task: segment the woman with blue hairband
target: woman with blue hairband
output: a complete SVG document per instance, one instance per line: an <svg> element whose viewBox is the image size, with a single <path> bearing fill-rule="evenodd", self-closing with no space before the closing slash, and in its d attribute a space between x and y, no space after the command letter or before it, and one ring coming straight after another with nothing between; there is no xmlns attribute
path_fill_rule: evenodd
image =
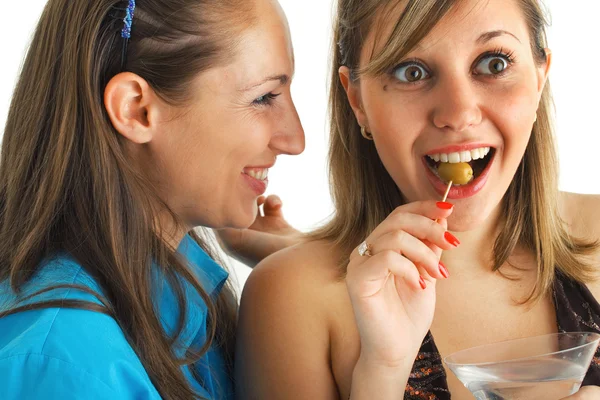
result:
<svg viewBox="0 0 600 400"><path fill-rule="evenodd" d="M0 168L0 399L229 399L233 397L231 377L237 303L227 282L228 273L220 266L198 228L245 228L253 223L266 188L268 171L280 154L299 154L305 148L303 131L289 92L294 63L288 27L279 5L273 0L105 0L49 0L37 27L13 96L2 145ZM281 213L269 199L266 212Z"/></svg>

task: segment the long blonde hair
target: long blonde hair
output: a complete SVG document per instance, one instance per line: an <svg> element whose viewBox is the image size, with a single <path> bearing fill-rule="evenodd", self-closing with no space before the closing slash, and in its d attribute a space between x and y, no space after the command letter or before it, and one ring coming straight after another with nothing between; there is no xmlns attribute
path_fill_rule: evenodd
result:
<svg viewBox="0 0 600 400"><path fill-rule="evenodd" d="M460 0L409 0L386 43L378 54L372 54L370 62L364 68L359 68L359 57L364 43L378 16L399 5L400 0L338 0L333 39L333 55L330 88L330 112L331 118L329 159L331 191L336 211L331 221L314 233L313 237L334 242L345 256L339 263L344 272L348 261L346 255L397 207L404 203L402 194L380 160L374 144L363 139L343 87L338 77L338 69L342 64L352 69L351 79L358 79L361 74L381 75L391 68L423 39ZM580 283L594 278L593 267L582 258L598 248L598 244L571 237L559 216L558 203L558 166L552 120L552 100L550 88L547 84L542 95L531 137L522 160L502 203L503 225L494 245L493 270L499 270L507 261L518 245L536 255L538 278L527 301L535 302L550 290L557 270ZM538 0L518 0L528 25L533 55L539 64L546 60L546 18Z"/></svg>

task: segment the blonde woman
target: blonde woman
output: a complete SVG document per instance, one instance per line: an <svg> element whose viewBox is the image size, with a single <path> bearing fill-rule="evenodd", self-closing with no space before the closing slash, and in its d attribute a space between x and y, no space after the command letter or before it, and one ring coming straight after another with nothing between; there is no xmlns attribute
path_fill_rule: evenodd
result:
<svg viewBox="0 0 600 400"><path fill-rule="evenodd" d="M332 220L308 240L266 258L250 276L242 297L236 360L238 394L245 399L426 399L473 398L458 380L445 371L440 359L454 351L483 344L562 331L578 330L600 332L600 285L596 280L599 261L600 197L559 192L551 115L551 97L547 79L552 57L545 38L544 18L539 0L439 1L338 0L331 91L331 178L336 212ZM439 177L440 170L458 162L468 163L474 174L473 180L451 188L447 203L440 202L447 182ZM583 388L572 399L600 398L600 370L597 357L586 375ZM281 228L291 229L275 216Z"/></svg>

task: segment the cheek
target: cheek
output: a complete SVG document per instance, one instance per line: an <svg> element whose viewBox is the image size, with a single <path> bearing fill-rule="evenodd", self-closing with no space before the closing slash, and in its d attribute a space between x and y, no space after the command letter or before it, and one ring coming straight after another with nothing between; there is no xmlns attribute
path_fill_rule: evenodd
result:
<svg viewBox="0 0 600 400"><path fill-rule="evenodd" d="M165 125L161 130L162 134L151 143L151 149L153 157L152 179L159 181L163 196L171 206L176 208L189 207L191 202L208 205L221 189L219 187L224 178L224 174L228 160L227 149L231 146L229 137L219 129L219 124L213 124L214 120L200 117L199 112L195 118L182 118Z"/></svg>
<svg viewBox="0 0 600 400"><path fill-rule="evenodd" d="M401 127L404 136L410 136L411 132L416 132L420 130L427 121L427 116L428 104L419 96L412 93L401 93L391 84L385 84L374 80L364 85L363 98L363 102L371 130L375 132L390 132L396 130Z"/></svg>
<svg viewBox="0 0 600 400"><path fill-rule="evenodd" d="M424 126L427 122L426 107L416 102L405 101L408 96L400 96L394 93L392 88L387 91L380 91L379 93L367 92L364 99L365 111L367 115L369 126L374 135L378 153L382 162L396 182L408 182L416 176L415 168L418 164L415 161L414 146Z"/></svg>
<svg viewBox="0 0 600 400"><path fill-rule="evenodd" d="M488 108L488 112L492 121L496 126L502 135L505 143L505 149L509 154L519 153L518 158L522 156L529 139L538 104L537 92L535 86L517 85L512 85L497 93L493 96L493 100Z"/></svg>

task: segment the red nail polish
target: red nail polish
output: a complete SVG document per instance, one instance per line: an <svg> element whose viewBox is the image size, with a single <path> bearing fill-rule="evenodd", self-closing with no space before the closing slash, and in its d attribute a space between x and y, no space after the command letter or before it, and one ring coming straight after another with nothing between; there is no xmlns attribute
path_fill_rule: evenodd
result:
<svg viewBox="0 0 600 400"><path fill-rule="evenodd" d="M453 208L453 204L445 202L437 202L436 205L439 208L445 210L449 210Z"/></svg>
<svg viewBox="0 0 600 400"><path fill-rule="evenodd" d="M449 232L445 232L444 236L446 241L456 247L459 245L460 245L460 241L453 235Z"/></svg>
<svg viewBox="0 0 600 400"><path fill-rule="evenodd" d="M425 290L427 286L426 285L424 278L421 276L419 280L419 283L422 289Z"/></svg>
<svg viewBox="0 0 600 400"><path fill-rule="evenodd" d="M446 266L441 262L439 262L439 269L441 273L444 277L445 278L449 278L449 272Z"/></svg>

